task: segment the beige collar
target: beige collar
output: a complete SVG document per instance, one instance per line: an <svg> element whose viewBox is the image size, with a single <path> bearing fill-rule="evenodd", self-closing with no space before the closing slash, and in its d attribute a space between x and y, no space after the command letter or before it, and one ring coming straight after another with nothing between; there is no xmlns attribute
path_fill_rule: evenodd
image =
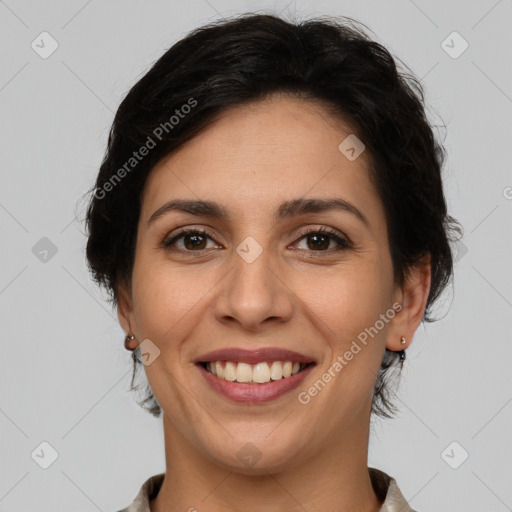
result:
<svg viewBox="0 0 512 512"><path fill-rule="evenodd" d="M408 504L399 489L394 479L382 471L374 468L369 468L370 477L374 489L379 499L384 501L382 506L378 512L415 512ZM118 512L150 512L149 502L158 494L164 478L165 473L160 473L149 478L145 481L136 497L130 505Z"/></svg>

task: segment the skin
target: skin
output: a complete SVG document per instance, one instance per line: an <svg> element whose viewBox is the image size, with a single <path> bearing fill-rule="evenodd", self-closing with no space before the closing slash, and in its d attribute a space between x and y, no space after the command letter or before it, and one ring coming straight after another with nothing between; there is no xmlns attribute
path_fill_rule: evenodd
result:
<svg viewBox="0 0 512 512"><path fill-rule="evenodd" d="M149 383L162 408L167 468L162 488L151 504L152 512L197 510L202 511L302 511L337 510L378 511L382 504L372 488L367 465L369 426L372 391L385 348L396 351L407 348L423 317L430 284L430 266L428 258L412 270L403 287L395 284L382 202L369 176L367 152L350 162L337 147L352 132L347 125L332 117L320 104L284 95L277 96L225 111L212 125L154 167L143 192L131 288L118 289L118 315L124 330L135 334L132 349L147 338L159 348L161 354L145 369ZM299 388L265 404L235 403L215 392L192 361L203 353L226 347L282 347L309 355L318 363ZM364 329L370 327L397 302L404 308L305 406L298 401L297 394L306 390L330 368ZM353 213L337 210L303 214L276 222L272 214L283 201L299 198L342 198L357 208L367 219L368 227ZM225 221L173 210L148 224L151 215L171 199L213 200L225 206L231 217ZM200 250L184 237L167 249L161 245L182 227L206 229L214 239L200 237ZM321 239L321 249L313 243L315 228L330 227L349 239L352 246L336 252L337 243L332 238ZM249 264L235 250L248 235L254 238L262 248L262 254ZM250 468L236 453L250 441L262 457ZM310 230L313 235L300 235L299 228ZM400 345L402 335L408 344Z"/></svg>

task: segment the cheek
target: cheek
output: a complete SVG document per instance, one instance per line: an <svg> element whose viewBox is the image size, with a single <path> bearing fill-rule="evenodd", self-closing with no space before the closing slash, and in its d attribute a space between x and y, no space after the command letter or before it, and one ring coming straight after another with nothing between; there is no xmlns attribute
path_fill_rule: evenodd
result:
<svg viewBox="0 0 512 512"><path fill-rule="evenodd" d="M184 363L186 358L183 349L198 324L208 299L208 292L215 284L216 280L207 273L191 268L178 268L170 263L150 256L141 254L137 256L132 277L132 285L134 301L134 314L139 336L143 339L150 339L159 349L161 354L156 364L146 365L144 369L151 388L160 405L167 411L176 410L185 411L191 408L187 402L190 398L190 393L183 394L181 382L185 381L188 368Z"/></svg>
<svg viewBox="0 0 512 512"><path fill-rule="evenodd" d="M379 319L379 315L384 313L391 307L392 289L392 282L389 278L389 269L372 264L342 266L325 275L316 275L313 280L308 277L303 280L302 284L298 283L300 298L322 322L330 339L342 347L350 339L354 338L364 329L371 326Z"/></svg>
<svg viewBox="0 0 512 512"><path fill-rule="evenodd" d="M172 339L181 339L185 337L187 332L197 324L197 316L208 300L208 292L212 290L219 279L216 272L207 272L199 265L179 266L167 261L160 256L152 256L141 251L136 257L132 279L135 319L140 335L153 340L158 345L166 343L167 347Z"/></svg>
<svg viewBox="0 0 512 512"><path fill-rule="evenodd" d="M386 268L364 266L337 271L324 281L317 278L315 292L308 292L311 288L304 288L301 293L301 297L314 315L317 328L321 330L329 347L329 353L322 365L322 373L318 378L329 382L326 386L329 390L318 403L319 407L331 407L332 401L336 402L337 414L332 415L333 427L340 416L355 414L355 408L367 405L372 395L374 385L385 349L385 340L389 321L393 318L395 312L392 307L392 282Z"/></svg>

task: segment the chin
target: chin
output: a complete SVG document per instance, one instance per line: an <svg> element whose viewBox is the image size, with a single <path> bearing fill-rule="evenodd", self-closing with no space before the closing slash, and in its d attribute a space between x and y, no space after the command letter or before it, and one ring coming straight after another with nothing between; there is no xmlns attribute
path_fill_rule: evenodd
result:
<svg viewBox="0 0 512 512"><path fill-rule="evenodd" d="M301 442L284 429L282 436L270 435L260 429L251 436L249 432L240 436L233 436L228 443L224 442L215 447L208 443L207 447L210 456L221 466L236 473L248 475L266 475L270 473L278 473L297 464L297 458L304 454L303 446L306 442Z"/></svg>

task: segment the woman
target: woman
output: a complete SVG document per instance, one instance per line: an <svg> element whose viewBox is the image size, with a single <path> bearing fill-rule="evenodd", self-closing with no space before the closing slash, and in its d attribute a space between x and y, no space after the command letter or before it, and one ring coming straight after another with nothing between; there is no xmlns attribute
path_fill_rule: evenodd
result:
<svg viewBox="0 0 512 512"><path fill-rule="evenodd" d="M133 351L134 373L143 366L150 386L142 405L155 415L163 414L167 472L149 478L124 512L263 510L274 511L317 510L411 511L392 476L367 465L370 414L393 415L389 377L402 367L414 333L452 276L451 234L458 226L447 213L441 178L443 152L426 120L421 87L412 76L398 72L392 56L351 21L322 18L294 24L273 16L248 14L200 28L172 46L131 90L117 111L89 209L87 257L95 280L109 290L126 336L125 347Z"/></svg>

